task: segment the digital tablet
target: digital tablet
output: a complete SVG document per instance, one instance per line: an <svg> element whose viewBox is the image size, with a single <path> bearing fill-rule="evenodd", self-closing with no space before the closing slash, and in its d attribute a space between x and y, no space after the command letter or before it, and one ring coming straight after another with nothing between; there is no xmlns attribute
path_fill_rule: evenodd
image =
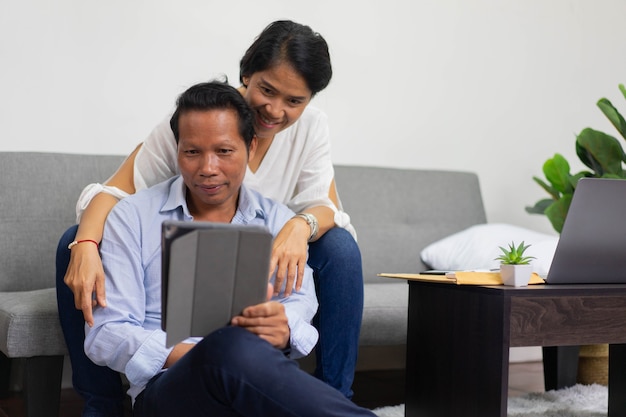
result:
<svg viewBox="0 0 626 417"><path fill-rule="evenodd" d="M263 226L239 225L224 223L165 221L162 225L162 328L167 334L167 347L171 346L189 337L196 336L205 336L217 329L229 324L232 317L241 313L245 307L266 302L270 259L273 236Z"/></svg>

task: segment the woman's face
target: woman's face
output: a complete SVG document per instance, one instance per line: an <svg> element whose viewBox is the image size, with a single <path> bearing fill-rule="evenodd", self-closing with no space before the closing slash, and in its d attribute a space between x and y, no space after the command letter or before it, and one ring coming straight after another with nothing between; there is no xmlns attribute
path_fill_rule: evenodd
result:
<svg viewBox="0 0 626 417"><path fill-rule="evenodd" d="M312 98L312 93L308 87L305 80L290 64L280 63L268 69L257 72L248 77L243 77L244 85L248 86L243 92L244 97L255 113L255 131L258 139L271 139L279 132L296 122Z"/></svg>

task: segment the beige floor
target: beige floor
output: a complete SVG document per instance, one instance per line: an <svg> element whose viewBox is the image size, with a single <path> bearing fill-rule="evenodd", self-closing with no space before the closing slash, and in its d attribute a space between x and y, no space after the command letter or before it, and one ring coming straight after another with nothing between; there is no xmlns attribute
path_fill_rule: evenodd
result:
<svg viewBox="0 0 626 417"><path fill-rule="evenodd" d="M404 390L404 371L394 372L366 372L358 373L354 385L355 394L354 401L363 407L374 408L390 405L396 405L403 402ZM527 363L514 363L510 365L509 380L509 396L520 396L530 392L538 392L543 391L543 368L541 362L529 362ZM80 417L82 401L72 389L64 389L62 395L60 417ZM7 398L0 399L0 417L24 417L23 403L19 395L15 394Z"/></svg>
<svg viewBox="0 0 626 417"><path fill-rule="evenodd" d="M512 397L520 396L532 392L544 392L543 369L542 362L530 362L528 363L518 363L510 364L509 377L509 396Z"/></svg>

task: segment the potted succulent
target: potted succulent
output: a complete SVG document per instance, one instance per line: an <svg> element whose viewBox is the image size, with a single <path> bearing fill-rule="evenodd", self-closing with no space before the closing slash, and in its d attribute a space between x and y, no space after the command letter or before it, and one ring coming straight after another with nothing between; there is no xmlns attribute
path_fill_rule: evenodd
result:
<svg viewBox="0 0 626 417"><path fill-rule="evenodd" d="M500 246L502 254L494 259L500 261L500 272L504 285L519 287L528 285L532 272L532 265L530 265L530 261L536 257L530 256L525 256L524 253L531 245L525 245L523 240L517 247L513 241L509 244L508 249Z"/></svg>

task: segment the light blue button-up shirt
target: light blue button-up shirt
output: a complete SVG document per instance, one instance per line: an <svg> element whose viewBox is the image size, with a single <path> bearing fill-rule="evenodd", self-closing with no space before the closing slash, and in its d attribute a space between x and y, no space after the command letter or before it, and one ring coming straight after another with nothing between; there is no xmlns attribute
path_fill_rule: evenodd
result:
<svg viewBox="0 0 626 417"><path fill-rule="evenodd" d="M161 224L165 220L193 221L185 201L185 187L182 177L178 176L121 200L110 213L107 219L100 248L106 277L107 308L97 307L94 311L94 327L86 327L85 352L94 363L107 366L125 374L130 383L129 393L134 400L153 376L160 372L172 348L166 348L165 333L161 328ZM301 290L285 298L278 297L274 299L284 304L290 330L291 357L295 358L308 355L316 344L318 337L317 331L310 323L317 309L317 302L311 269L307 264ZM266 198L242 185L239 196L238 208L231 223L265 226L275 236L294 213L284 205ZM197 342L200 338L192 338L184 342Z"/></svg>

